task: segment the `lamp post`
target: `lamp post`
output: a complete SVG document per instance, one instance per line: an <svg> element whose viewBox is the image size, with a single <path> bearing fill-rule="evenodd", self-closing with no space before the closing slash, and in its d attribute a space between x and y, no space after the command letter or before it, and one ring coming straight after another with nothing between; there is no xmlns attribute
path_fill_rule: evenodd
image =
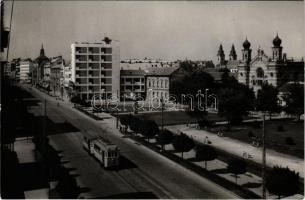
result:
<svg viewBox="0 0 305 200"><path fill-rule="evenodd" d="M101 101L102 105L100 106L103 106L103 98L105 90L104 88L101 90L102 94L102 103Z"/></svg>
<svg viewBox="0 0 305 200"><path fill-rule="evenodd" d="M205 112L207 109L207 93L209 89L207 87L205 90Z"/></svg>

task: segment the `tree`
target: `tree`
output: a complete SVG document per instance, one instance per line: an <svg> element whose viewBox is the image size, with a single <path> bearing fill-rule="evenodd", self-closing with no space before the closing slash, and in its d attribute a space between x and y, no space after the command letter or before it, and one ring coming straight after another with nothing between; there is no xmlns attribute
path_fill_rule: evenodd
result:
<svg viewBox="0 0 305 200"><path fill-rule="evenodd" d="M183 159L183 152L187 152L191 150L195 145L193 140L186 135L182 133L179 135L175 135L172 142L174 149L178 151L179 152L181 152L181 156Z"/></svg>
<svg viewBox="0 0 305 200"><path fill-rule="evenodd" d="M213 122L205 118L204 118L200 120L199 119L198 124L200 128L208 127L208 128L212 126L213 124Z"/></svg>
<svg viewBox="0 0 305 200"><path fill-rule="evenodd" d="M253 110L254 93L253 91L245 87L240 85L235 88L225 88L220 90L219 93L219 108L218 112L220 116L225 116L228 121L228 128L229 130L231 124L237 124L242 122L242 117L243 115L247 115L248 111Z"/></svg>
<svg viewBox="0 0 305 200"><path fill-rule="evenodd" d="M127 130L129 125L130 125L132 117L132 115L130 114L128 115L124 115L120 117L120 122L124 127L125 125L125 129Z"/></svg>
<svg viewBox="0 0 305 200"><path fill-rule="evenodd" d="M164 130L163 132L159 133L157 137L156 138L157 141L161 146L164 151L164 145L169 144L172 142L173 138L173 134L168 130Z"/></svg>
<svg viewBox="0 0 305 200"><path fill-rule="evenodd" d="M278 104L278 90L273 86L268 84L264 84L260 90L258 90L257 97L255 103L256 109L260 111L267 112L269 115L271 120L272 113L279 112L280 112L280 107Z"/></svg>
<svg viewBox="0 0 305 200"><path fill-rule="evenodd" d="M286 104L284 107L284 111L288 114L297 116L298 120L300 120L300 117L303 113L304 115L304 86L300 84L296 83L292 83L294 84L288 84L287 86L287 90L282 97L284 101Z"/></svg>
<svg viewBox="0 0 305 200"><path fill-rule="evenodd" d="M149 142L149 139L156 135L160 132L158 125L152 120L144 120L142 121L141 130L142 134L148 139Z"/></svg>
<svg viewBox="0 0 305 200"><path fill-rule="evenodd" d="M282 196L289 196L293 195L297 193L299 189L299 173L294 172L296 171L291 171L288 167L286 168L276 166L267 174L266 183L266 187L269 192L273 194L278 195L278 199Z"/></svg>
<svg viewBox="0 0 305 200"><path fill-rule="evenodd" d="M129 128L133 131L134 131L135 134L139 133L142 129L142 127L141 127L143 124L143 120L135 116L131 115L129 126Z"/></svg>
<svg viewBox="0 0 305 200"><path fill-rule="evenodd" d="M199 160L205 161L205 169L207 169L207 161L211 161L217 158L217 153L214 147L213 147L209 145L200 145L202 146L198 146L195 148L196 154L196 158Z"/></svg>
<svg viewBox="0 0 305 200"><path fill-rule="evenodd" d="M239 174L247 173L246 172L246 168L247 166L245 161L238 159L231 159L228 161L228 165L227 168L229 172L234 174L235 175L236 183L237 185L237 179Z"/></svg>
<svg viewBox="0 0 305 200"><path fill-rule="evenodd" d="M209 88L210 90L215 87L214 86L214 79L211 75L200 68L197 64L190 61L185 61L180 64L179 72L178 70L178 75L173 77L171 80L171 84L170 93L177 96L178 97L177 101L181 102L181 98L182 94L187 95L192 95L194 98L198 92L198 90L204 90L205 88ZM190 102L186 102L190 99L184 99L184 103L188 103Z"/></svg>

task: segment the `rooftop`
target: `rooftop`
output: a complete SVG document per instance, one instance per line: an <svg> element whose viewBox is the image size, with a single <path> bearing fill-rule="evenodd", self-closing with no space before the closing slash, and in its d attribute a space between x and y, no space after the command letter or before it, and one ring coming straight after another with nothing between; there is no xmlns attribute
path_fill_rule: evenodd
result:
<svg viewBox="0 0 305 200"><path fill-rule="evenodd" d="M169 76L180 67L150 67L152 68L148 68L145 70L146 74L146 75L151 76Z"/></svg>

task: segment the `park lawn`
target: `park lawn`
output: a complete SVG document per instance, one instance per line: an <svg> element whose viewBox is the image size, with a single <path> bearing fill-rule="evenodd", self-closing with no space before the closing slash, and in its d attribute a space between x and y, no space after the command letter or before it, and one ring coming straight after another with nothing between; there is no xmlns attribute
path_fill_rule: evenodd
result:
<svg viewBox="0 0 305 200"><path fill-rule="evenodd" d="M265 125L266 147L275 151L287 154L301 158L304 158L304 121L295 122L290 119L283 119L277 120L266 121ZM231 131L226 131L223 126L216 127L211 129L212 132L217 133L220 129L224 134L224 136L239 140L248 143L252 142L248 135L249 131L252 131L253 135L258 137L262 137L262 128L254 128L253 123L248 123L243 125L237 126L233 126ZM291 137L295 143L294 145L290 145L286 144L286 137ZM282 125L285 131L278 131L278 127Z"/></svg>

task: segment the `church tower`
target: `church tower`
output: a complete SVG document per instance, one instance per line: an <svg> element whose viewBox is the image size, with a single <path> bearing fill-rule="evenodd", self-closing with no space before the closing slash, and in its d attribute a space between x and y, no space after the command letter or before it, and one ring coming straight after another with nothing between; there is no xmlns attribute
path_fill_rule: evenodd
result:
<svg viewBox="0 0 305 200"><path fill-rule="evenodd" d="M242 57L242 61L238 66L238 82L239 82L247 86L249 86L249 78L250 66L249 66L251 59L251 54L252 50L250 48L251 44L247 39L243 42Z"/></svg>
<svg viewBox="0 0 305 200"><path fill-rule="evenodd" d="M273 45L274 45L272 48L272 60L274 61L278 61L282 60L282 49L281 42L282 42L280 38L278 36L278 34L277 34L273 41Z"/></svg>
<svg viewBox="0 0 305 200"><path fill-rule="evenodd" d="M233 43L231 49L229 56L229 60L237 60L237 56L234 45Z"/></svg>
<svg viewBox="0 0 305 200"><path fill-rule="evenodd" d="M251 59L251 54L252 50L250 48L251 44L247 39L247 37L243 44L244 49L242 51L242 61L246 63L250 63Z"/></svg>
<svg viewBox="0 0 305 200"><path fill-rule="evenodd" d="M218 58L218 62L219 60L220 65L224 65L225 63L225 55L223 49L222 44L220 44L217 56Z"/></svg>

